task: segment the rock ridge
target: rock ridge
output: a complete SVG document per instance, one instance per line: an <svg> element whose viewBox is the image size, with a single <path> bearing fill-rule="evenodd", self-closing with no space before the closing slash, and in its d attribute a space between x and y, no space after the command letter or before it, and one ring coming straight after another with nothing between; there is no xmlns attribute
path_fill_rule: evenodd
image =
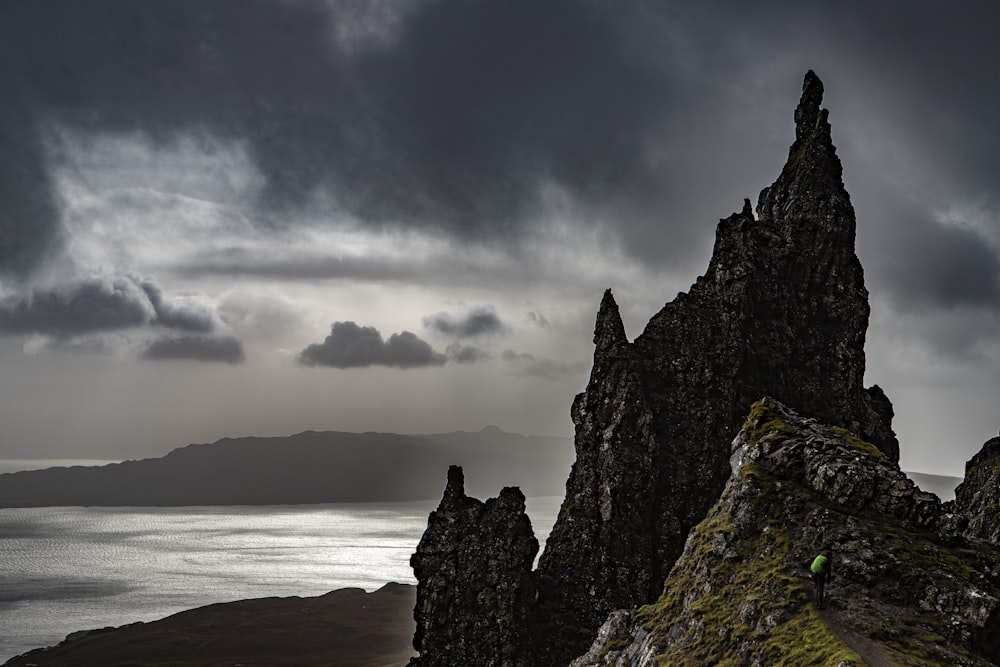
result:
<svg viewBox="0 0 1000 667"><path fill-rule="evenodd" d="M845 430L802 417L772 398L756 403L732 445L731 475L719 500L689 536L658 600L638 609L615 612L602 627L590 650L572 663L573 667L683 665L724 664L738 666L779 664L868 665L840 636L856 637L894 665L989 665L1000 659L1000 551L996 544L961 537L961 518L932 494L920 491L885 454ZM812 602L807 566L813 556L824 547L833 553L835 577L829 588L828 610L818 612Z"/></svg>

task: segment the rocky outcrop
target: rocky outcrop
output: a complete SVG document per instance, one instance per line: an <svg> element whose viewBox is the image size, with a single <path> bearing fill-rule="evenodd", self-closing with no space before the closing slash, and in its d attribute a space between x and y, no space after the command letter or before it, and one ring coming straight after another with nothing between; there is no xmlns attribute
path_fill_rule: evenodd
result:
<svg viewBox="0 0 1000 667"><path fill-rule="evenodd" d="M956 511L965 517L968 523L966 533L967 537L987 540L995 544L1000 544L1000 436L986 442L981 450L966 465L964 481L957 487L955 501Z"/></svg>
<svg viewBox="0 0 1000 667"><path fill-rule="evenodd" d="M1000 636L1000 549L989 544L963 545L955 516L931 494L919 491L886 455L847 431L804 418L771 398L756 404L732 445L731 473L720 499L689 536L658 600L648 606L616 613L604 624L589 651L573 663L574 667L605 665L629 666L726 664L736 666L787 664L847 665L880 664L987 665L1000 659L996 637ZM812 605L807 565L823 547L832 550L835 576L828 589L828 609L820 612Z"/></svg>
<svg viewBox="0 0 1000 667"><path fill-rule="evenodd" d="M460 665L516 667L530 664L528 641L528 611L535 594L531 569L539 547L525 510L524 496L518 488L505 487L497 497L483 502L465 495L463 469L454 465L448 469L448 482L440 506L430 515L428 527L410 561L419 584L414 615L417 625L413 645L420 655L408 664L412 667L453 667Z"/></svg>
<svg viewBox="0 0 1000 667"><path fill-rule="evenodd" d="M892 405L879 387L864 388L864 343L870 309L862 269L855 252L855 217L832 140L827 111L821 108L823 84L809 71L795 116L796 138L780 177L759 195L756 219L747 200L741 211L719 222L713 254L706 274L653 317L636 341L628 342L612 294L605 293L596 325L594 364L588 388L572 404L577 459L567 483L566 500L540 561L538 625L546 629L537 651L542 665L561 664L585 649L587 640L612 610L639 606L653 599L691 531L718 498L729 476L727 443L735 436L752 402L764 395L774 396L798 410L844 428L874 444L890 462L898 460L898 444L891 428Z"/></svg>

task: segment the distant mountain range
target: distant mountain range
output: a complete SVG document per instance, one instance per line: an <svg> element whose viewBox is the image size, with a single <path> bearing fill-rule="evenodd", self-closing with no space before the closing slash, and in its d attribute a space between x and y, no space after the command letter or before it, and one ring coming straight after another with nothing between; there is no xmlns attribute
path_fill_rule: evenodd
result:
<svg viewBox="0 0 1000 667"><path fill-rule="evenodd" d="M226 438L210 444L193 444L172 451L165 456L94 467L64 467L0 474L0 507L71 506L148 506L292 504L421 500L439 497L445 485L448 465L455 464L465 467L469 489L486 495L505 485L518 485L527 496L561 495L574 455L572 438L513 435L492 426L480 431L425 435L404 435L383 433L305 432L290 436Z"/></svg>

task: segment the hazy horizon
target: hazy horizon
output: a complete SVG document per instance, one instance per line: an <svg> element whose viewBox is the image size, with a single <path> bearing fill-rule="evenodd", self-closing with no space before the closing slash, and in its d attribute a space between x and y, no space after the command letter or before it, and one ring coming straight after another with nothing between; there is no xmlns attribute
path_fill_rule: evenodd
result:
<svg viewBox="0 0 1000 667"><path fill-rule="evenodd" d="M1000 50L992 31L1000 6L988 2L831 5L773 2L761 7L725 0L687 5L630 0L612 3L413 0L222 3L214 0L155 0L143 3L9 0L1 5L0 234L0 458L139 458L225 437L287 435L307 430L423 434L496 426L513 433L571 437L570 404L588 380L595 313L604 289L613 288L629 337L707 268L716 224L773 181L786 160L803 74L811 68L824 80L833 136L858 216L857 245L872 305L866 384L880 384L894 404L903 469L954 476L1000 425L995 415L1000 386L1000 139L993 118L1000 90L989 84Z"/></svg>

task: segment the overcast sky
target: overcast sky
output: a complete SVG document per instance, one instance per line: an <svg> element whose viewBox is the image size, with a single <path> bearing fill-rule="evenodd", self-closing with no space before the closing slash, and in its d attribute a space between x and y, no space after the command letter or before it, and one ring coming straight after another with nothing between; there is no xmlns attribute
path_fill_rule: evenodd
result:
<svg viewBox="0 0 1000 667"><path fill-rule="evenodd" d="M955 475L1000 425L1000 133L997 129L1000 4L993 2L674 2L655 0L149 0L4 0L0 13L0 457L143 457L226 436L288 434L308 429L420 433L478 429L490 423L521 434L572 434L569 405L589 376L594 316L604 288L613 288L630 336L707 267L716 224L776 179L794 135L792 115L806 70L813 68L826 84L825 101L858 220L858 249L871 297L867 382L881 385L894 403L904 469Z"/></svg>

